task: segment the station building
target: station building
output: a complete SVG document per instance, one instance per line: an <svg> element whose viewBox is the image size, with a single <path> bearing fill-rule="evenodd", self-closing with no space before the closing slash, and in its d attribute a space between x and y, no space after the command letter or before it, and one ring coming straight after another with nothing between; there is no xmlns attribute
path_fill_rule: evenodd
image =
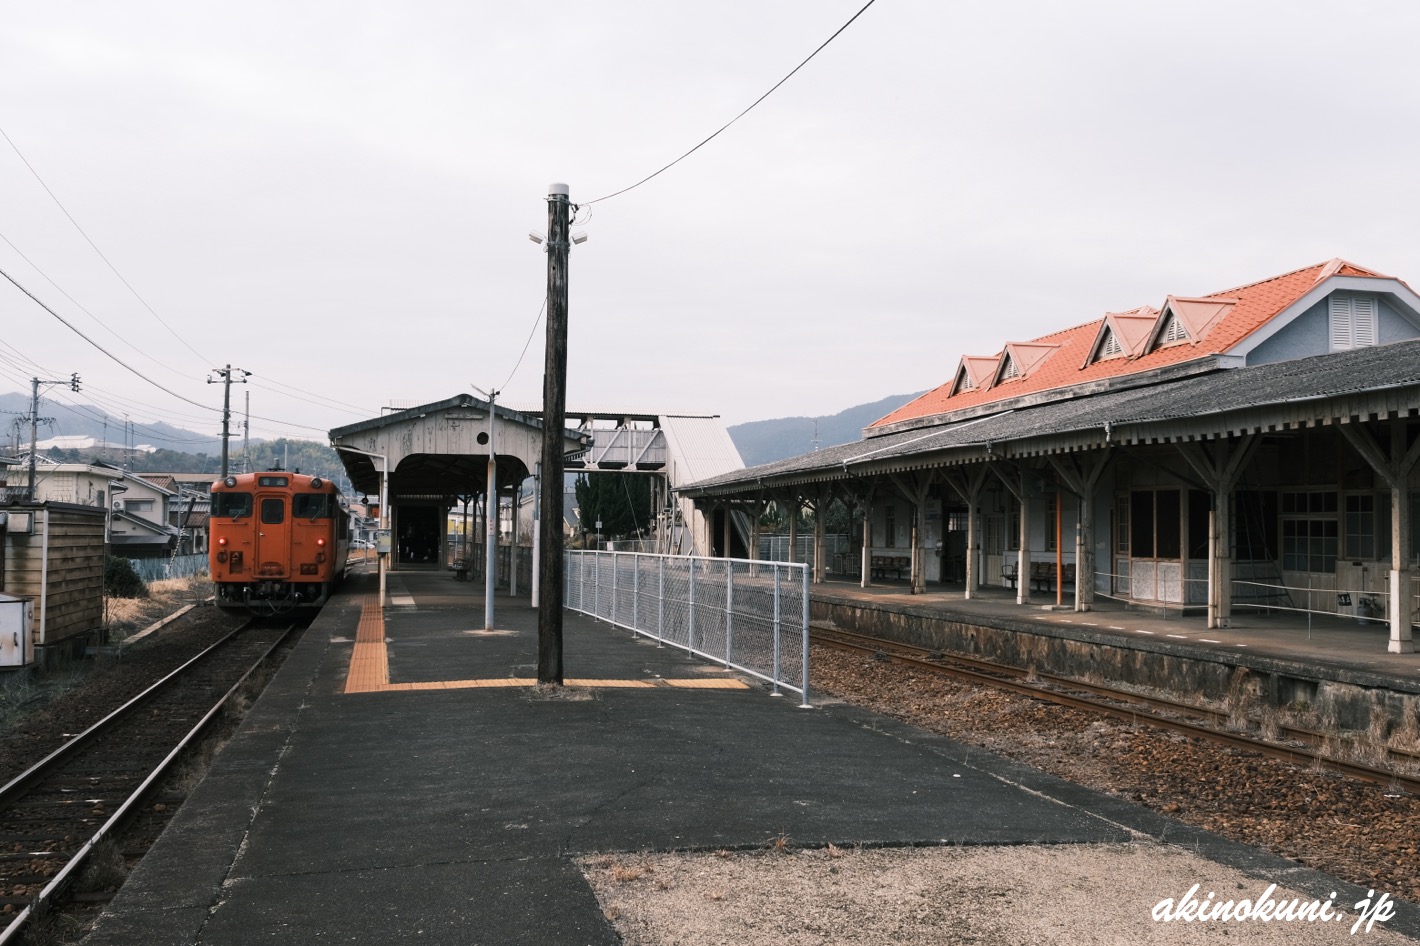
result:
<svg viewBox="0 0 1420 946"><path fill-rule="evenodd" d="M1341 613L1390 625L1389 651L1413 652L1412 625L1416 617L1415 470L1420 450L1420 297L1402 280L1338 259L1223 291L1167 298L1025 341L1007 342L994 355L962 355L946 382L870 425L858 442L700 480L680 490L704 508L745 512L753 522L768 501L822 509L839 500L855 511L861 553L846 568L864 585L901 576L917 592L944 581L964 586L968 598L988 584L1012 588L1020 605L1048 596L1087 612L1100 595L1138 606L1206 613L1209 627L1226 627L1236 607L1279 608ZM814 580L823 580L830 563L814 555Z"/></svg>
<svg viewBox="0 0 1420 946"><path fill-rule="evenodd" d="M330 438L354 486L376 511L384 505L383 521L390 534L389 568L449 570L464 531L478 544L484 529L471 526L475 502L497 517L499 542L516 541L533 533L529 509L521 500L520 487L538 472L544 426L539 412L519 410L463 393L444 400L394 409L375 418L331 430ZM568 473L654 473L658 483L652 501L656 512L656 535L646 541L649 550L680 554L721 554L727 512L703 511L694 500L673 494L684 483L744 467L718 416L707 414L568 409L563 443ZM496 468L495 498L490 508L487 470L490 455ZM531 549L523 548L521 572L531 572ZM512 574L505 548L499 575ZM745 555L743 539L732 550ZM712 537L697 546L692 537ZM498 510L507 505L506 521ZM452 520L449 512L463 508Z"/></svg>

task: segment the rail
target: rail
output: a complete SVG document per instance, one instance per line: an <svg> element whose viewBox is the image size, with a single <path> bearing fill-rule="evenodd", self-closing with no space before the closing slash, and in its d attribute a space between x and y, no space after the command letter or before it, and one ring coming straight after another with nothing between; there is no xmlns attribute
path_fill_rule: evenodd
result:
<svg viewBox="0 0 1420 946"><path fill-rule="evenodd" d="M808 568L804 564L624 552L568 551L566 565L565 607L698 655L769 682L775 696L783 688L801 694L801 707L809 707L809 611Z"/></svg>
<svg viewBox="0 0 1420 946"><path fill-rule="evenodd" d="M48 908L78 876L87 859L100 842L116 833L134 816L140 804L182 754L203 733L251 675L290 634L293 628L273 632L274 639L246 637L250 622L202 651L0 788L0 810L8 810L82 753L113 733L118 723L137 717L136 710L154 704L155 699L165 695L232 642L246 645L247 660L241 661L240 674L225 692L211 689L223 675L203 677L193 688L206 708L194 725L180 725L181 735L169 744L159 738L149 746L157 760L131 755L127 760L141 772L147 770L135 788L122 790L122 800L111 815L102 815L102 822L75 850L30 852L33 859L61 858L64 862L59 871L46 879L29 904L4 919L9 923L0 932L0 946L16 944L29 922ZM187 719L187 707L166 707L153 713L173 721ZM62 848L83 835L70 835L55 840ZM87 822L77 808L66 813Z"/></svg>

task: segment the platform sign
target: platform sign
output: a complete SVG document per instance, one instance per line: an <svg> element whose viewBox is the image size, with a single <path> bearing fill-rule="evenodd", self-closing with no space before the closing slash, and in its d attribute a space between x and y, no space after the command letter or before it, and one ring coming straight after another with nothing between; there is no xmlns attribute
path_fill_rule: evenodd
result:
<svg viewBox="0 0 1420 946"><path fill-rule="evenodd" d="M386 555L392 552L391 530L378 530L374 532L375 548L378 554Z"/></svg>

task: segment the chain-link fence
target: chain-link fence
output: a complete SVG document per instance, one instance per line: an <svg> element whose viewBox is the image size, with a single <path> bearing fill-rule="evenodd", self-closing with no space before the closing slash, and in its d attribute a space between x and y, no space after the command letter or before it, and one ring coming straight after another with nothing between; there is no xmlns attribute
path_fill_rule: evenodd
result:
<svg viewBox="0 0 1420 946"><path fill-rule="evenodd" d="M802 694L802 706L809 706L808 570L803 564L617 552L571 551L567 553L565 607L609 622L771 682L776 695L780 687Z"/></svg>
<svg viewBox="0 0 1420 946"><path fill-rule="evenodd" d="M176 578L183 578L207 574L209 565L207 552L196 554L154 558L129 559L138 575L146 582Z"/></svg>

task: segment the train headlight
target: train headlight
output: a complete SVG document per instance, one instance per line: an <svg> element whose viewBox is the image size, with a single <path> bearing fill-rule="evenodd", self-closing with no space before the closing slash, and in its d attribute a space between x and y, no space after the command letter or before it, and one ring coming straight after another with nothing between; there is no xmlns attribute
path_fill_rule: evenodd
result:
<svg viewBox="0 0 1420 946"><path fill-rule="evenodd" d="M216 559L219 564L225 563L227 561L228 555L226 551L219 551L216 556Z"/></svg>
<svg viewBox="0 0 1420 946"><path fill-rule="evenodd" d="M227 476L223 482L228 489L237 487L237 479L233 476Z"/></svg>
<svg viewBox="0 0 1420 946"><path fill-rule="evenodd" d="M326 540L322 537L317 539L317 545L322 547L326 545Z"/></svg>
<svg viewBox="0 0 1420 946"><path fill-rule="evenodd" d="M228 539L225 535L218 538L218 546L226 546L228 543Z"/></svg>
<svg viewBox="0 0 1420 946"><path fill-rule="evenodd" d="M321 478L317 477L311 479L311 488L317 490L321 489L324 484Z"/></svg>

